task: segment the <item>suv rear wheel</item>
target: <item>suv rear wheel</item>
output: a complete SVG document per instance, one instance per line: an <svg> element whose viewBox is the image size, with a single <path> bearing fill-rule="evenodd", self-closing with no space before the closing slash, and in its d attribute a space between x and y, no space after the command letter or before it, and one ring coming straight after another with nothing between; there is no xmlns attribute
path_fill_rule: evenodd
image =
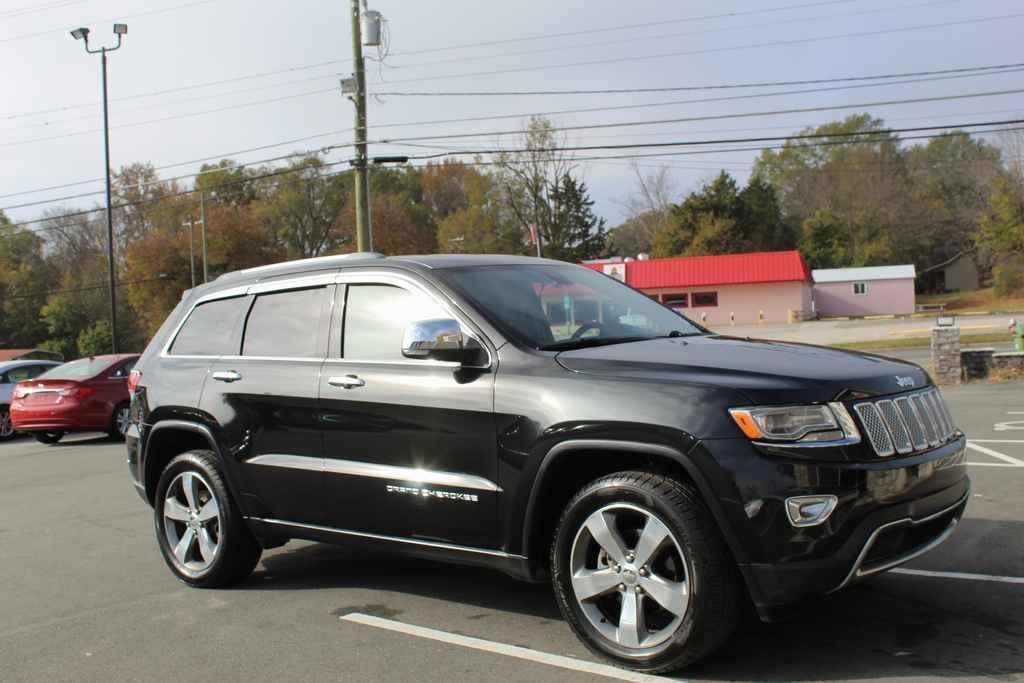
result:
<svg viewBox="0 0 1024 683"><path fill-rule="evenodd" d="M214 456L211 451L193 451L178 456L169 463L161 475L157 488L154 509L155 530L164 560L176 576L184 582L197 587L219 587L239 582L250 574L260 558L262 549L245 524L225 485Z"/></svg>
<svg viewBox="0 0 1024 683"><path fill-rule="evenodd" d="M609 475L588 484L569 502L558 525L552 549L552 580L563 616L588 648L624 667L655 673L665 673L690 664L711 652L728 638L739 619L741 594L738 571L709 512L694 489L672 478L651 472L631 471Z"/></svg>

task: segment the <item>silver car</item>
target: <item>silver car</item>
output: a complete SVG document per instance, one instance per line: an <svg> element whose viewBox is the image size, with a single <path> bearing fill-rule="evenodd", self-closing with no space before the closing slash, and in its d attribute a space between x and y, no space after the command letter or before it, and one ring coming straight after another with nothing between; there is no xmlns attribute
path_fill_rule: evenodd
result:
<svg viewBox="0 0 1024 683"><path fill-rule="evenodd" d="M14 386L18 382L35 378L48 370L62 363L44 360L17 360L0 363L0 441L12 438L15 433L9 414L9 407Z"/></svg>

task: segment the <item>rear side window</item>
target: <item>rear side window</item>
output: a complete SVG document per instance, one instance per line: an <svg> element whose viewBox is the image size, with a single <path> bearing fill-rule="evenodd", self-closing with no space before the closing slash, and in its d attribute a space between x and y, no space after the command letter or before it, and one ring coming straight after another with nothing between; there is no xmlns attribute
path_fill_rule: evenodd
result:
<svg viewBox="0 0 1024 683"><path fill-rule="evenodd" d="M38 377L42 379L71 380L83 380L91 378L103 371L111 365L112 361L109 357L88 357L69 362L51 369Z"/></svg>
<svg viewBox="0 0 1024 683"><path fill-rule="evenodd" d="M170 353L177 355L217 356L236 353L237 347L233 348L232 340L236 338L234 333L247 300L244 296L207 302L195 307L178 333L170 348Z"/></svg>
<svg viewBox="0 0 1024 683"><path fill-rule="evenodd" d="M364 285L350 285L347 290L343 344L343 356L347 359L373 361L406 360L401 351L405 328L409 323L420 320L451 317L438 306L424 297L402 288L390 285L368 284Z"/></svg>
<svg viewBox="0 0 1024 683"><path fill-rule="evenodd" d="M246 323L243 350L244 356L268 356L309 358L323 356L317 352L321 308L327 288L321 288L269 293L256 297Z"/></svg>

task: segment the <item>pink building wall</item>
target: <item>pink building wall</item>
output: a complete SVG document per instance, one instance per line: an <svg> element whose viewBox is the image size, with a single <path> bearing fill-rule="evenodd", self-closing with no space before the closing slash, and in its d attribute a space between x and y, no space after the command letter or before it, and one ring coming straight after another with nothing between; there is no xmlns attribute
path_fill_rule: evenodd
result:
<svg viewBox="0 0 1024 683"><path fill-rule="evenodd" d="M867 295L854 295L854 281L815 283L813 290L815 309L820 316L904 315L914 313L916 302L913 278L878 280L867 280Z"/></svg>
<svg viewBox="0 0 1024 683"><path fill-rule="evenodd" d="M686 316L698 322L702 322L702 314L706 314L706 324L719 327L730 324L730 314L735 314L735 324L746 324L759 322L759 312L763 310L765 322L788 322L790 311L809 311L811 307L811 287L809 282L794 281L770 283L643 289L645 293L653 296L686 293L690 295L690 306L679 310ZM718 307L693 307L691 295L695 292L718 292Z"/></svg>

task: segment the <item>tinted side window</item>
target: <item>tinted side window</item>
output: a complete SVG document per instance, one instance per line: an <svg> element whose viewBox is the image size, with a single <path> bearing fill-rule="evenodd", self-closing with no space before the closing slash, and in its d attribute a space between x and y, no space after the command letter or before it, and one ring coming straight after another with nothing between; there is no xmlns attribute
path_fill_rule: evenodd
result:
<svg viewBox="0 0 1024 683"><path fill-rule="evenodd" d="M236 353L238 347L232 348L232 341L235 337L234 333L244 306L247 300L244 296L228 299L217 300L201 304L194 309L179 332L170 349L171 353L177 355L192 355L217 356Z"/></svg>
<svg viewBox="0 0 1024 683"><path fill-rule="evenodd" d="M14 383L30 379L38 375L38 372L33 372L36 366L24 366L20 367L14 368L7 372L3 383Z"/></svg>
<svg viewBox="0 0 1024 683"><path fill-rule="evenodd" d="M345 323L342 352L345 358L355 360L406 360L400 351L405 329L409 323L420 320L451 317L433 302L411 291L389 285L363 285L349 285L347 292L345 311Z"/></svg>
<svg viewBox="0 0 1024 683"><path fill-rule="evenodd" d="M326 288L320 288L270 293L258 296L253 304L246 324L242 355L252 356L316 357L322 355L317 352L319 333L320 314Z"/></svg>

